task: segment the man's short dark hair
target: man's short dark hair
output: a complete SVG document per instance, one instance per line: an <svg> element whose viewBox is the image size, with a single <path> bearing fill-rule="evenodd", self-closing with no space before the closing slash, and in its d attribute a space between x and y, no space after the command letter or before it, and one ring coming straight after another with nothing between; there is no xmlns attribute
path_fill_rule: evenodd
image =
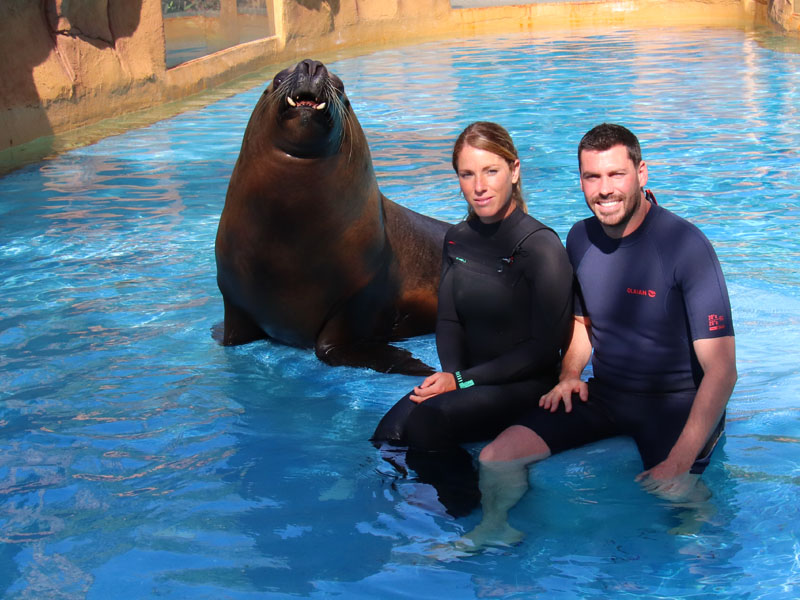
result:
<svg viewBox="0 0 800 600"><path fill-rule="evenodd" d="M578 149L578 154L579 166L581 154L584 150L602 152L608 150L617 145L622 145L626 147L628 155L636 168L641 163L642 157L640 144L636 136L629 130L625 127L617 124L604 123L594 127L584 135L579 144Z"/></svg>

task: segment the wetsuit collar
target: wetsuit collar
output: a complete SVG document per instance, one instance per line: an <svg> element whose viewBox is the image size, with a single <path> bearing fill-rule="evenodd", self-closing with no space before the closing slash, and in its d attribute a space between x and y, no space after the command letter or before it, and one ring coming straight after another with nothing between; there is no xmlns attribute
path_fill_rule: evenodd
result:
<svg viewBox="0 0 800 600"><path fill-rule="evenodd" d="M647 231L651 226L658 214L662 211L661 207L656 204L651 202L648 210L641 224L636 230L620 239L620 245L625 246L636 243L645 236Z"/></svg>
<svg viewBox="0 0 800 600"><path fill-rule="evenodd" d="M649 229L664 209L655 203L651 202L649 209L639 227L633 232L621 238L612 238L605 233L598 219L593 216L588 219L590 226L586 229L591 242L604 252L612 252L615 248L630 246L639 242L646 234Z"/></svg>
<svg viewBox="0 0 800 600"><path fill-rule="evenodd" d="M503 220L493 223L488 224L484 223L477 218L468 221L470 227L482 237L490 238L509 230L517 224L525 215L524 211L517 207Z"/></svg>

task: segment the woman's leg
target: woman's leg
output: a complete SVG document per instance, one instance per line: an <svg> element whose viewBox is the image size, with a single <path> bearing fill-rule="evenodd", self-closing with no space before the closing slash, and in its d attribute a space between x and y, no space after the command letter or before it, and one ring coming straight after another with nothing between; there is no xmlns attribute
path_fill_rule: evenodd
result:
<svg viewBox="0 0 800 600"><path fill-rule="evenodd" d="M493 439L518 419L538 405L538 400L542 393L550 389L550 382L539 382L534 379L520 382L497 385L481 385L456 390L435 396L421 403L407 416L405 432L409 446L420 450L444 450L462 443L479 442Z"/></svg>
<svg viewBox="0 0 800 600"><path fill-rule="evenodd" d="M393 445L407 445L406 424L409 416L418 405L411 401L408 394L396 403L384 416L379 423L369 441L378 442L387 442Z"/></svg>
<svg viewBox="0 0 800 600"><path fill-rule="evenodd" d="M454 516L466 516L479 505L481 496L478 486L478 474L470 454L458 444L491 439L533 406L541 394L550 389L551 382L525 381L495 386L476 386L439 395L417 404L405 396L382 418L372 437L371 441L408 446L405 465L414 470L420 481L433 485L448 513Z"/></svg>
<svg viewBox="0 0 800 600"><path fill-rule="evenodd" d="M473 464L472 456L455 441L444 426L442 413L423 403L415 404L407 395L395 404L381 420L370 440L378 446L383 442L395 446L408 446L403 462L397 455L397 450L382 448L382 457L396 468L403 476L407 475L406 467L416 472L417 479L434 487L440 501L450 515L454 517L466 516L480 505L477 472ZM407 432L409 422L413 423L411 430L413 434L410 438Z"/></svg>

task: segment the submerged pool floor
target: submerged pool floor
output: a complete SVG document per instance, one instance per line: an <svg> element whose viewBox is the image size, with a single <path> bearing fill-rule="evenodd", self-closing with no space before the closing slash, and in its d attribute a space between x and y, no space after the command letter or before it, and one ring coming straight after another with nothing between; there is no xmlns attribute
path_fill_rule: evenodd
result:
<svg viewBox="0 0 800 600"><path fill-rule="evenodd" d="M0 179L2 302L0 315L0 593L5 598L142 598L684 598L797 598L800 581L799 487L800 277L800 177L800 55L777 51L769 33L731 30L570 31L438 42L336 61L328 66L341 77L370 142L379 183L385 195L420 212L455 223L465 212L449 162L450 145L466 123L481 119L498 121L510 130L522 155L524 187L531 213L564 236L572 223L588 214L578 187L575 148L584 131L605 120L623 123L640 136L658 202L702 227L718 251L733 302L740 379L729 406L727 435L705 476L714 497L700 510L666 506L632 482L641 468L632 442L620 438L566 453L532 468L530 491L512 513L510 521L527 535L522 545L459 558L447 552L447 544L477 523L479 514L456 520L445 516L431 489L410 478L399 478L366 440L383 412L416 382L415 378L324 366L309 352L264 341L228 349L213 342L210 329L222 319L222 302L216 287L213 244L225 192L249 114L266 84L193 111L24 168ZM427 335L404 343L417 354L436 363L434 339Z"/></svg>

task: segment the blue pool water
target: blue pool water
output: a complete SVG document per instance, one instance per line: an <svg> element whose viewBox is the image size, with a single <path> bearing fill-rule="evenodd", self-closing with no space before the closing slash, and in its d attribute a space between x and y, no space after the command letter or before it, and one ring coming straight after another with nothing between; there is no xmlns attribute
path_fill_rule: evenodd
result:
<svg viewBox="0 0 800 600"><path fill-rule="evenodd" d="M366 440L383 412L417 380L411 377L324 366L309 352L264 342L224 349L212 341L209 329L223 317L216 287L213 242L227 184L247 119L264 86L19 170L0 179L0 365L0 591L4 598L557 598L796 598L800 593L800 339L800 241L800 55L761 31L652 29L635 31L576 31L432 43L328 62L342 78L370 141L379 182L387 196L421 212L454 222L465 213L449 163L450 145L462 127L476 118L496 120L510 128L522 155L524 184L532 213L562 234L587 212L577 186L575 148L582 133L601 120L621 121L639 134L659 202L701 226L718 249L733 303L740 379L730 404L728 432L705 477L714 497L701 511L673 508L640 491L632 478L641 470L633 445L617 439L556 456L531 470L532 489L511 514L512 524L528 534L520 546L457 559L439 548L476 524L479 514L456 520L444 516L431 490L413 479L398 479ZM405 342L418 356L436 362L432 335Z"/></svg>

